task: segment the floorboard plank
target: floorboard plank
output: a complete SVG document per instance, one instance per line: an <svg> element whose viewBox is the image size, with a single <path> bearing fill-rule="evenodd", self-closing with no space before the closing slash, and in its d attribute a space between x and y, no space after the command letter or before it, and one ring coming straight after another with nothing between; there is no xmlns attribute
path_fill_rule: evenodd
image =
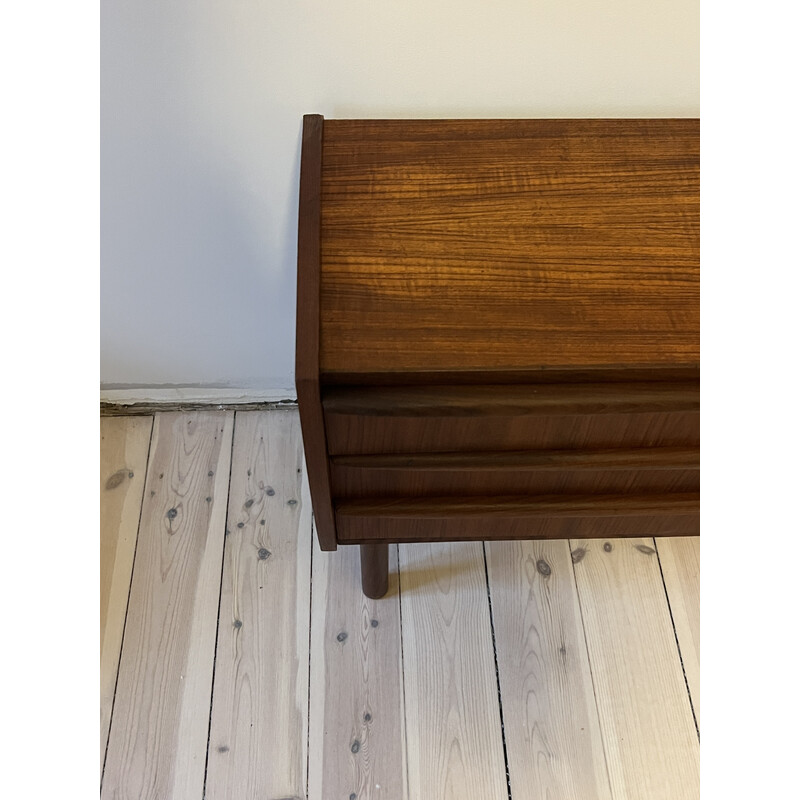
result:
<svg viewBox="0 0 800 800"><path fill-rule="evenodd" d="M406 800L405 780L406 765L398 583L396 545L390 545L389 590L381 600L368 599L361 591L359 551L358 546L342 546L335 552L322 552L314 536L312 598L312 658L311 662L309 800L336 800L354 797L360 800Z"/></svg>
<svg viewBox="0 0 800 800"><path fill-rule="evenodd" d="M100 559L100 768L102 772L106 750L135 553L153 419L148 417L101 418Z"/></svg>
<svg viewBox="0 0 800 800"><path fill-rule="evenodd" d="M306 785L311 544L311 505L305 476L298 415L296 411L237 412L234 439L213 696L206 788L206 799L252 800L305 797Z"/></svg>
<svg viewBox="0 0 800 800"><path fill-rule="evenodd" d="M610 780L614 800L695 800L699 795L699 746L653 540L649 539L579 540L571 542L572 556Z"/></svg>
<svg viewBox="0 0 800 800"><path fill-rule="evenodd" d="M481 542L400 545L400 582L407 735L409 800L507 800L507 787L483 552Z"/></svg>
<svg viewBox="0 0 800 800"><path fill-rule="evenodd" d="M700 720L700 537L666 537L655 539L663 575L686 678L690 692L690 698L698 725Z"/></svg>
<svg viewBox="0 0 800 800"><path fill-rule="evenodd" d="M568 542L564 541L486 542L495 638L512 796L516 798L557 798L561 800L610 800L610 789Z"/></svg>
<svg viewBox="0 0 800 800"><path fill-rule="evenodd" d="M230 412L158 413L155 418L133 577L102 789L103 800L202 800L215 640L234 414Z"/></svg>

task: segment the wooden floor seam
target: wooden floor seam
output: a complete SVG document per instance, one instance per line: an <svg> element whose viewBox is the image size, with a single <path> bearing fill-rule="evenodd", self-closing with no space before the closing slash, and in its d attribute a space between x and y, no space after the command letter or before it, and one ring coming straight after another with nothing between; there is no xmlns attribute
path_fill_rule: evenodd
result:
<svg viewBox="0 0 800 800"><path fill-rule="evenodd" d="M113 717L114 700L116 699L116 691L119 675L118 670L121 653L121 645L124 640L124 628L120 645L120 651L117 656L115 674L115 685L113 698L111 706L109 725L109 730L106 730L106 738L104 750L104 755L101 767L101 790L104 775L108 749L108 733L110 729L110 721ZM136 527L136 539L133 551L133 558L131 566L135 563L136 553L136 549L138 545L138 536L141 523L143 500L146 482L146 474L145 480L142 484L142 488ZM151 418L150 430L148 441L145 472L149 469L149 463L154 425ZM127 610L129 606L133 575L132 570L129 578L127 596L125 607L125 618L127 618Z"/></svg>
<svg viewBox="0 0 800 800"><path fill-rule="evenodd" d="M664 577L663 568L658 548L658 540L654 539L654 545L658 561L666 599L670 614L670 618L674 634L676 647L687 692L698 739L700 741L700 731L691 691L686 673L678 635L676 628L668 591Z"/></svg>
<svg viewBox="0 0 800 800"><path fill-rule="evenodd" d="M213 690L216 674L216 665L219 634L219 622L222 598L222 590L225 566L224 556L220 565L220 578L217 609L217 626L214 649L214 656L212 670L212 694L210 700L207 731L207 741L203 782L203 800L205 800L208 770L208 758L210 750L211 736L211 726L213 711ZM234 413L232 421L231 450L230 466L228 477L228 492L229 497L233 465L233 451L236 441L236 427L237 413ZM230 510L226 501L226 511L224 525L224 536L228 535L229 516Z"/></svg>
<svg viewBox="0 0 800 800"><path fill-rule="evenodd" d="M494 661L495 676L497 688L498 702L505 769L508 795L508 799L512 800L512 790L508 757L500 680L494 622L494 614L492 604L488 564L486 552L486 543L482 542L482 548L486 585Z"/></svg>

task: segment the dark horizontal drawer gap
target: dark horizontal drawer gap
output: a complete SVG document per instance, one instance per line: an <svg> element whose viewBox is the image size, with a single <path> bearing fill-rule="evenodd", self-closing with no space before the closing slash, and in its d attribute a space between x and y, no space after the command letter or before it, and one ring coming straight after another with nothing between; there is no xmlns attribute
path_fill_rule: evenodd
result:
<svg viewBox="0 0 800 800"><path fill-rule="evenodd" d="M339 455L331 457L332 466L368 470L481 471L505 471L594 470L628 470L699 469L699 447L656 447L652 448L486 452L461 452L393 454Z"/></svg>
<svg viewBox="0 0 800 800"><path fill-rule="evenodd" d="M567 495L521 496L400 498L385 498L338 501L335 507L337 518L359 517L421 519L444 519L476 516L489 518L560 517L651 516L697 513L699 506L699 492L655 495Z"/></svg>
<svg viewBox="0 0 800 800"><path fill-rule="evenodd" d="M539 415L544 416L616 414L630 414L654 412L699 411L699 383L692 381L666 384L647 383L449 386L407 387L349 387L329 388L324 391L322 402L327 415L339 415L381 417L462 417Z"/></svg>
<svg viewBox="0 0 800 800"><path fill-rule="evenodd" d="M390 362L383 372L322 372L319 377L323 389L334 387L398 387L448 385L507 385L582 384L601 383L605 384L698 382L700 373L698 365L627 365L623 367L604 367L561 369L539 367L519 370L495 369L432 370L411 372L397 371Z"/></svg>

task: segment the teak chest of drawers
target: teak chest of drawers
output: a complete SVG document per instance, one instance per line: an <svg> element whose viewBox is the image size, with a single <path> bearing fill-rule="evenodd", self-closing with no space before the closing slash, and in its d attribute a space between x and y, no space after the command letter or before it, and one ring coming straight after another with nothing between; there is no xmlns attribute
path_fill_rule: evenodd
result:
<svg viewBox="0 0 800 800"><path fill-rule="evenodd" d="M300 184L296 380L309 481L321 549L360 544L364 593L376 597L386 592L388 543L440 540L698 535L699 529L699 121L690 119L582 120L327 120L311 114L304 118Z"/></svg>

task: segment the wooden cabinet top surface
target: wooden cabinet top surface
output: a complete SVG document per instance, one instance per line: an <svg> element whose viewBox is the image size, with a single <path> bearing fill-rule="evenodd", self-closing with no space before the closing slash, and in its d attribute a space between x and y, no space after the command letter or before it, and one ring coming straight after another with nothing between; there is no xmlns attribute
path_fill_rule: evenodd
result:
<svg viewBox="0 0 800 800"><path fill-rule="evenodd" d="M696 368L699 363L699 121L694 119L520 120L324 120L315 116L319 165L308 167L308 135L304 141L304 170L319 177L315 222L301 206L300 227L317 224L319 367L322 376L381 374L648 368Z"/></svg>

